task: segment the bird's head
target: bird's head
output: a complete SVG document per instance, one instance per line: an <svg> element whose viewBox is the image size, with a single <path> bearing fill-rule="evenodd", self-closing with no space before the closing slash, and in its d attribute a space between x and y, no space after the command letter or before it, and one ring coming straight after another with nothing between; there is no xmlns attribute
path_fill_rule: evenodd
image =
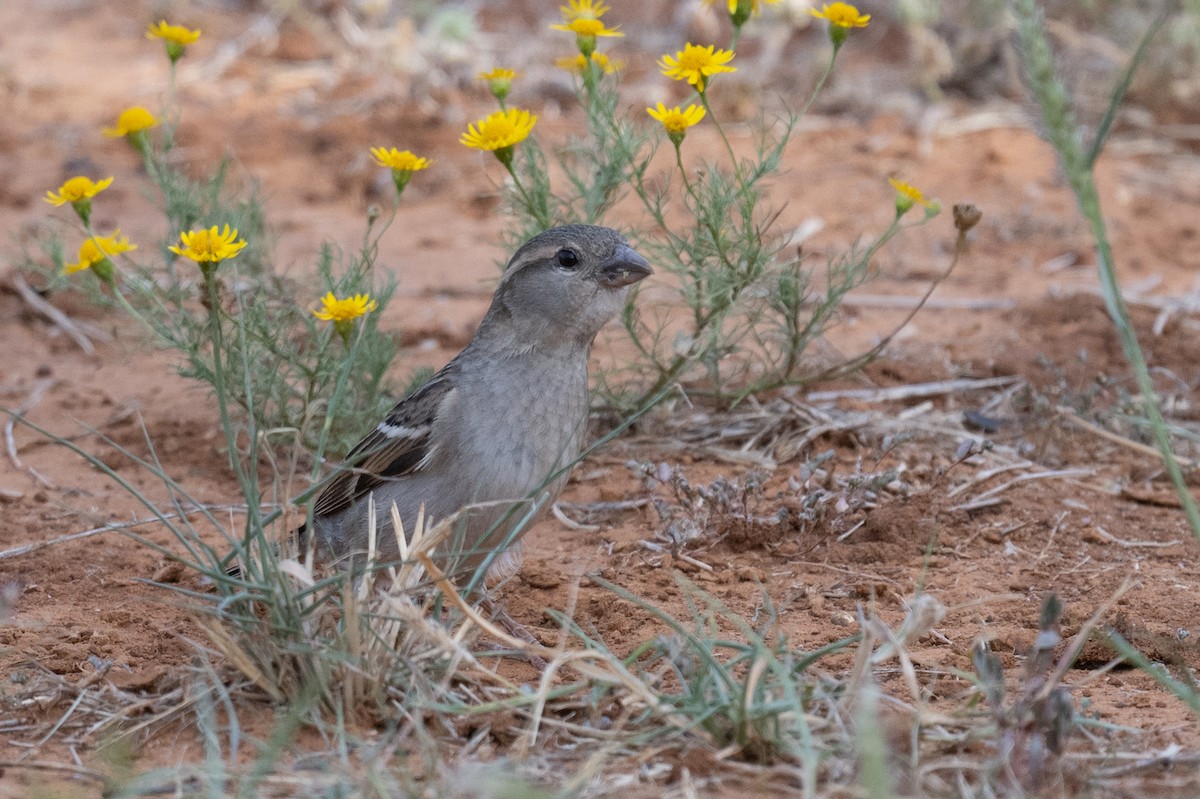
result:
<svg viewBox="0 0 1200 799"><path fill-rule="evenodd" d="M554 228L535 236L519 248L510 261L497 289L488 317L493 324L508 321L511 327L530 339L529 344L545 344L569 339L589 346L601 328L622 310L630 286L653 273L649 265L615 229L586 225L567 225Z"/></svg>

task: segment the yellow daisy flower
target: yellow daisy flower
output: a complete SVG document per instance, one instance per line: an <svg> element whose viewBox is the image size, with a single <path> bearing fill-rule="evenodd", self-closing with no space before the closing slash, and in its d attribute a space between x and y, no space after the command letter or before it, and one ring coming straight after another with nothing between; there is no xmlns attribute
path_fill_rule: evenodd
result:
<svg viewBox="0 0 1200 799"><path fill-rule="evenodd" d="M432 165L432 161L414 154L407 150L401 151L394 148L375 147L370 149L370 153L378 165L396 170L411 172L420 171L425 169Z"/></svg>
<svg viewBox="0 0 1200 799"><path fill-rule="evenodd" d="M478 78L488 83L489 89L493 95L502 106L511 89L513 80L518 76L518 72L507 68L498 67L486 72L478 73Z"/></svg>
<svg viewBox="0 0 1200 799"><path fill-rule="evenodd" d="M663 74L676 80L685 80L701 93L705 91L707 79L714 74L737 71L735 67L726 65L734 56L734 52L726 50L715 50L714 46L700 46L687 43L683 51L678 51L674 57L664 55L658 65Z"/></svg>
<svg viewBox="0 0 1200 799"><path fill-rule="evenodd" d="M563 24L552 24L551 29L573 32L579 37L623 37L623 33L616 29L608 29L602 20L592 18L580 17Z"/></svg>
<svg viewBox="0 0 1200 799"><path fill-rule="evenodd" d="M825 19L835 26L844 28L867 27L871 16L860 14L857 8L849 3L841 2L835 2L823 5L822 10L810 9L810 13L815 17Z"/></svg>
<svg viewBox="0 0 1200 799"><path fill-rule="evenodd" d="M518 73L514 70L501 67L496 67L489 71L479 73L477 77L481 80L485 81L504 80L511 81L517 77Z"/></svg>
<svg viewBox="0 0 1200 799"><path fill-rule="evenodd" d="M597 37L621 37L625 35L615 28L610 29L598 18L580 16L561 24L553 24L550 28L575 33L577 46L581 54L585 56L591 56L595 50Z"/></svg>
<svg viewBox="0 0 1200 799"><path fill-rule="evenodd" d="M81 200L92 198L109 186L113 181L113 176L94 182L85 176L77 176L69 179L60 187L57 194L48 190L44 201L56 206L68 203L75 203Z"/></svg>
<svg viewBox="0 0 1200 799"><path fill-rule="evenodd" d="M423 170L432 165L432 161L414 154L407 150L401 151L394 148L387 149L380 147L370 149L371 155L379 166L390 168L397 193L401 194L410 180L414 172Z"/></svg>
<svg viewBox="0 0 1200 799"><path fill-rule="evenodd" d="M137 245L131 244L118 228L109 236L96 235L83 241L79 248L79 262L65 264L65 274L72 274L89 269L107 284L113 281L113 266L108 257L137 249Z"/></svg>
<svg viewBox="0 0 1200 799"><path fill-rule="evenodd" d="M568 0L568 5L559 7L565 21L569 21L580 18L598 19L610 10L609 6L599 0Z"/></svg>
<svg viewBox="0 0 1200 799"><path fill-rule="evenodd" d="M513 108L496 112L470 125L467 132L460 137L460 143L471 148L495 153L496 157L508 167L511 163L513 147L527 138L537 120L536 116L527 111Z"/></svg>
<svg viewBox="0 0 1200 799"><path fill-rule="evenodd" d="M115 138L139 133L158 125L158 121L154 115L144 108L139 106L133 106L122 111L115 126L103 130L104 135Z"/></svg>
<svg viewBox="0 0 1200 799"><path fill-rule="evenodd" d="M195 42L200 36L200 30L190 30L182 26L168 24L165 20L161 20L157 25L151 24L147 30L146 37L150 39L161 39L164 43L166 52L173 65L184 54L187 45Z"/></svg>
<svg viewBox="0 0 1200 799"><path fill-rule="evenodd" d="M140 106L133 106L122 111L114 127L104 129L104 134L111 137L120 137L144 131L158 125L158 120L152 113Z"/></svg>
<svg viewBox="0 0 1200 799"><path fill-rule="evenodd" d="M578 74L583 72L588 63L588 58L580 53L572 57L565 57L556 59L555 66L566 71ZM591 62L604 74L613 74L623 66L622 62L611 60L606 54L596 51L590 55Z"/></svg>
<svg viewBox="0 0 1200 799"><path fill-rule="evenodd" d="M687 129L701 121L706 113L705 109L693 104L682 110L679 106L668 109L663 103L659 102L656 108L646 108L647 113L654 119L660 122L667 133L672 142L678 146L686 134Z"/></svg>
<svg viewBox="0 0 1200 799"><path fill-rule="evenodd" d="M322 308L311 311L318 319L335 322L347 322L376 310L378 306L377 301L371 298L369 294L359 294L343 299L339 299L330 291L322 299Z"/></svg>
<svg viewBox="0 0 1200 799"><path fill-rule="evenodd" d="M349 344L354 325L353 320L377 309L378 303L367 294L359 294L343 299L339 299L330 291L321 299L322 307L311 312L319 319L332 322L336 333L342 338L344 343Z"/></svg>
<svg viewBox="0 0 1200 799"><path fill-rule="evenodd" d="M897 216L903 215L915 205L919 205L927 209L934 208L935 203L925 197L919 189L908 183L891 177L888 181L896 193L895 201Z"/></svg>
<svg viewBox="0 0 1200 799"><path fill-rule="evenodd" d="M201 265L202 269L209 265L214 266L227 259L235 257L248 243L237 240L238 229L231 230L229 225L225 225L224 230L219 232L217 225L207 229L181 232L180 237L180 246L169 246L170 251L194 261Z"/></svg>
<svg viewBox="0 0 1200 799"><path fill-rule="evenodd" d="M830 24L829 36L836 49L843 43L848 33L849 29L867 27L871 16L860 14L857 8L849 3L841 2L834 2L824 5L820 11L810 8L810 13L815 17L827 20Z"/></svg>
<svg viewBox="0 0 1200 799"><path fill-rule="evenodd" d="M168 24L165 20L161 20L157 25L151 23L146 34L147 39L160 39L168 43L172 43L183 46L193 43L202 35L200 30L190 30L182 26Z"/></svg>

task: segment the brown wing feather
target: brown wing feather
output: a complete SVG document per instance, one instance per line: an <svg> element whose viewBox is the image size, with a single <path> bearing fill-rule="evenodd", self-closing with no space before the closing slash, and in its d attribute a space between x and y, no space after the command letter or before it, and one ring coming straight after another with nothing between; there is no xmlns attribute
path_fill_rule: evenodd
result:
<svg viewBox="0 0 1200 799"><path fill-rule="evenodd" d="M333 478L317 497L313 506L313 517L333 515L347 508L384 482L414 472L430 450L429 434L440 408L455 387L456 365L451 362L423 386L399 402L381 423L351 451Z"/></svg>

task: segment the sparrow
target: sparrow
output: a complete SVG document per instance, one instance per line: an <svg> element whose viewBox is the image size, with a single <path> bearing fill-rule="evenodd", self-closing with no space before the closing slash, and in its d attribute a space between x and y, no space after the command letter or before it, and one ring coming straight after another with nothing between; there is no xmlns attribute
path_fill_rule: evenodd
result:
<svg viewBox="0 0 1200 799"><path fill-rule="evenodd" d="M535 236L520 247L508 263L485 316L469 344L426 383L403 399L353 450L313 502L311 522L299 531L302 546L309 536L333 558L360 562L368 546L369 498L374 498L378 561L400 558L390 509L396 505L404 530L412 532L422 512L427 527L462 511L438 555L456 581L469 576L490 557L489 579L515 571L520 561L519 535L554 502L582 448L589 411L588 355L601 328L624 308L630 286L652 274L651 266L615 230L591 225L562 225Z"/></svg>

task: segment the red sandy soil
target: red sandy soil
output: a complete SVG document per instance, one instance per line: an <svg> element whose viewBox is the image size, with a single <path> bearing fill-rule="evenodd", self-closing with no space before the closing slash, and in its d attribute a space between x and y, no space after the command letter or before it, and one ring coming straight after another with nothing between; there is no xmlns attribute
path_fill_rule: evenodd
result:
<svg viewBox="0 0 1200 799"><path fill-rule="evenodd" d="M573 530L550 518L530 533L524 568L501 592L511 615L549 638L556 633L543 608L562 608L579 583L576 617L621 652L658 633L652 621L581 578L594 571L677 614L688 614L671 572L678 567L734 610L753 615L768 593L792 644L808 650L847 636L864 604L895 625L918 588L936 597L949 613L911 652L919 668L938 671L931 701L958 701L969 686L950 672L969 671L972 643L985 636L1011 668L1036 637L1039 601L1054 590L1065 603L1064 635L1070 636L1130 578L1132 584L1106 615L1150 656L1179 668L1200 666L1195 545L1154 458L1064 422L1044 409L1079 404L1094 391L1105 408L1134 387L1096 289L1094 252L1049 151L1009 104L969 105L950 100L877 114L824 112L810 118L788 152L776 191L785 230L817 217L825 226L804 245L816 263L891 220L887 176L906 175L946 203L970 201L985 211L966 260L862 379L815 389L887 387L959 377L1016 376L1030 385L995 412L1009 421L990 438L1032 464L955 492L1000 462L985 454L949 469L958 441L982 435L962 425L962 411L979 409L997 390L941 394L885 404L839 399L811 404L913 419L914 436L873 463L884 442L876 424L803 439L802 412L764 417L781 426L762 500L762 516L791 501L805 461L830 449L838 472L906 466L907 492L885 492L877 506L803 529L726 519L682 552L713 570L641 546L667 525L650 506L600 517L595 531ZM181 156L200 171L226 153L265 196L280 270L304 270L323 240L354 248L369 204L385 201L387 187L366 157L367 146L396 144L437 160L410 188L379 260L401 283L384 324L409 342L392 369L398 383L418 365L440 365L465 343L487 304L505 219L497 212L498 167L455 143L463 122L489 110L488 99L466 81L428 90L436 100L411 99L413 77L368 65L351 69L342 40L288 21L280 38L259 43L218 69L219 45L245 32L257 13L209 11L189 20L206 31L180 71ZM74 173L116 177L94 220L102 231L118 225L135 240L152 241L163 223L143 194L138 165L123 143L97 134L126 104L156 102L165 80L160 51L142 37L151 4L0 4L0 91L7 109L0 135L4 274L55 213L39 198ZM0 290L0 404L13 408L44 387L27 418L92 451L113 456L96 433L137 448L145 427L165 468L202 501L223 505L238 499L205 389L175 376L169 356L149 350L136 330L63 293L46 299L113 336L87 355L9 290ZM0 700L44 669L73 682L89 679L98 659L113 662L104 679L135 693L181 678L200 632L153 579L180 579L154 551L117 532L0 559L0 584L12 601L0 635ZM1200 266L1200 165L1194 155L1150 131L1124 130L1100 164L1099 179L1123 282L1162 297L1182 297ZM146 515L127 494L72 454L18 426L14 439L21 462L47 478L47 485L0 457L0 550ZM629 459L680 468L693 484L745 479L752 466L731 455L751 436L672 447L706 409L675 405L579 467L562 501L569 504L670 496L627 469ZM1110 656L1093 643L1065 682L1099 719L1140 729L1138 750L1200 745L1194 717L1140 671L1091 672ZM916 297L946 265L954 233L946 215L886 249L864 294ZM1186 418L1200 373L1195 321L1179 311L1156 334L1154 311L1138 307L1139 332L1177 415ZM904 316L868 300L849 306L833 344L846 353L868 345ZM1073 469L1069 476L1023 481L997 494L1000 503L975 511L954 507L1022 473ZM4 734L0 760L69 758L62 749L29 750L30 736ZM573 122L569 107L561 119L544 109L546 138ZM17 796L28 775L0 777L0 796ZM887 63L847 47L849 69ZM659 83L645 65L633 70L637 92ZM153 491L150 476L124 464L121 475ZM764 404L806 401L803 389L761 399ZM0 725L28 719L29 711L3 706ZM885 688L904 693L898 669L880 673ZM698 132L689 142L718 156L717 144ZM993 301L991 308L954 308L953 299ZM141 534L166 545L168 536L149 524ZM540 25L553 9L517 21ZM735 126L735 144L750 143L749 133Z"/></svg>

